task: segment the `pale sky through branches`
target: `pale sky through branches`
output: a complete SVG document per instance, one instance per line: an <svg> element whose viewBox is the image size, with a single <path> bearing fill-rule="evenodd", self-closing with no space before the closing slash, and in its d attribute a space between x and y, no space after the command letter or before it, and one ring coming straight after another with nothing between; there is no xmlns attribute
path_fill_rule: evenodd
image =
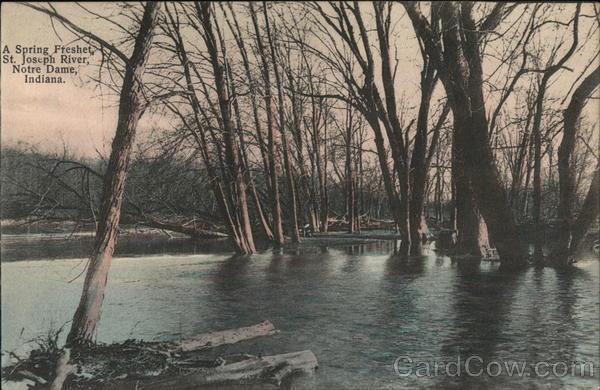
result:
<svg viewBox="0 0 600 390"><path fill-rule="evenodd" d="M106 156L115 129L116 107L114 93L90 80L90 76L97 76L101 56L98 52L90 59L91 65L81 67L79 75L69 77L65 84L24 84L22 74L12 74L9 64L2 64L2 145L9 146L22 142L36 145L43 151L61 150L63 145L76 154L88 157L96 156L96 149ZM2 47L29 46L53 46L57 44L68 44L74 36L58 23L52 24L49 17L19 4L4 2L2 6ZM392 21L393 45L396 51L393 55L399 62L396 80L399 109L407 110L407 122L417 113L419 92L419 75L421 64L419 51L412 27L401 5L396 5L393 10L398 19ZM585 49L578 52L566 65L574 71L562 71L554 77L547 97L561 99L598 49L598 30L590 37L594 11L592 4L585 4L582 10L581 26L580 41L587 40ZM114 26L93 19L74 3L55 4L57 10L109 41L119 38ZM139 137L144 137L144 131L158 124L170 127L172 121L149 114L142 119ZM490 99L495 102L499 96L494 92L507 77L505 68L490 79ZM102 4L85 3L85 7L103 15L113 15L119 9ZM490 75L499 64L498 59L488 54L484 59L484 71ZM500 39L490 43L489 53L499 53L511 42L504 42ZM587 115L599 115L599 100L593 100L586 108ZM558 17L567 20L572 16L573 8L566 3ZM368 24L373 24L370 3L361 3ZM438 84L436 91L437 99L444 99L443 88ZM532 77L522 77L521 83L531 82ZM516 19L521 11L516 11L508 19ZM223 31L226 40L231 41L228 31ZM225 22L221 20L221 29L228 30ZM505 25L514 28L519 28L506 20ZM568 44L571 38L567 32L564 38ZM27 20L29 24L23 25L22 20ZM242 19L243 29L247 20ZM548 40L548 46L556 42Z"/></svg>

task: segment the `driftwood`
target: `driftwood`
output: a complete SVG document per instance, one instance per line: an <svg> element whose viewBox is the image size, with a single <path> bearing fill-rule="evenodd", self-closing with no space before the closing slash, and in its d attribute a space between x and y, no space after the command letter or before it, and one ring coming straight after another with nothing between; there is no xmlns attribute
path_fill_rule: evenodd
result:
<svg viewBox="0 0 600 390"><path fill-rule="evenodd" d="M255 325L216 332L199 334L185 339L168 342L147 342L136 340L128 340L118 344L94 344L82 349L75 350L72 356L67 348L53 365L57 355L39 353L33 358L21 361L18 366L19 370L11 379L29 379L50 390L61 390L63 386L74 389L102 388L107 389L189 389L204 385L224 383L253 383L259 384L270 383L279 386L285 379L296 373L309 373L317 368L317 359L311 351L303 351L262 357L245 354L233 354L213 359L203 354L207 349L264 336L270 336L279 333L270 321L265 321ZM14 368L10 371L3 370L3 374L10 372L9 377L15 372Z"/></svg>
<svg viewBox="0 0 600 390"><path fill-rule="evenodd" d="M41 385L44 385L48 383L45 379L27 370L22 370L18 372L18 376L19 375L26 379L32 380L37 383Z"/></svg>
<svg viewBox="0 0 600 390"><path fill-rule="evenodd" d="M169 352L180 351L187 352L192 351L196 351L214 347L221 345L237 343L237 342L262 336L269 336L277 334L278 332L270 321L265 321L251 326L228 330L201 334L181 340L166 343L162 343L157 346L159 349L163 349Z"/></svg>
<svg viewBox="0 0 600 390"><path fill-rule="evenodd" d="M230 344L263 336L269 336L279 333L269 321L264 322L246 327L228 330L199 334L185 339L167 342L147 342L132 340L128 340L120 344L100 345L92 346L80 352L78 356L78 364L82 373L91 378L95 378L103 376L116 377L124 375L128 378L136 377L141 378L150 375L161 375L169 373L172 368L189 365L190 361L200 353L208 349L223 345ZM128 361L126 367L120 362L124 360ZM204 361L211 366L215 364Z"/></svg>
<svg viewBox="0 0 600 390"><path fill-rule="evenodd" d="M188 389L194 389L201 386L219 383L231 383L267 382L279 386L287 376L297 373L311 373L318 368L318 363L313 351L301 351L277 355L251 358L237 363L227 364L214 368L196 370L186 375L173 377L138 381L129 381L127 386L118 388L135 388L140 390L177 389L183 390Z"/></svg>
<svg viewBox="0 0 600 390"><path fill-rule="evenodd" d="M167 230L188 235L193 238L224 238L229 236L227 234L215 231L203 229L191 223L178 223L169 221L165 221L150 217L147 216L144 220L138 222L139 224L154 228Z"/></svg>

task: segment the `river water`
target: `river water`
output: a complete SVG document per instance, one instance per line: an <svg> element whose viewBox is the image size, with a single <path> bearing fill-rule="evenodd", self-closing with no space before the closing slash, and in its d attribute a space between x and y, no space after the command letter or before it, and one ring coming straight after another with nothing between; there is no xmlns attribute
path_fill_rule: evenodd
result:
<svg viewBox="0 0 600 390"><path fill-rule="evenodd" d="M218 349L217 355L241 352L266 355L309 349L315 353L321 366L314 376L297 381L294 388L323 389L411 389L415 388L506 389L598 388L600 375L599 342L599 262L591 252L573 270L559 271L549 268L528 270L514 274L499 272L497 263L457 261L434 254L405 261L393 255L392 242L377 242L363 245L307 246L277 254L269 251L244 258L232 257L217 246L191 244L188 240L125 239L111 268L97 341L110 342L133 338L168 340L204 332L254 324L269 319L282 333ZM69 322L79 299L85 258L89 237L66 240L35 237L3 236L2 289L2 350L22 350L25 342ZM506 364L527 364L523 375L509 375Z"/></svg>

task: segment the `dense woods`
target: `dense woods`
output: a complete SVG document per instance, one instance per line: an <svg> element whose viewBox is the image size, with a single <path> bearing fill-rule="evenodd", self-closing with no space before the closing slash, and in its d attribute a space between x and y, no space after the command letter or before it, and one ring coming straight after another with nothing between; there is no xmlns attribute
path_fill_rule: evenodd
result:
<svg viewBox="0 0 600 390"><path fill-rule="evenodd" d="M564 266L570 264L585 234L598 218L598 33L600 10L595 4L570 4L442 2L164 3L149 2L145 5L127 3L112 23L112 39L78 25L53 8L31 4L27 6L44 13L69 32L105 53L93 82L115 92L119 117L111 155L101 158L82 157L67 148L54 154L35 145L4 145L2 152L2 218L28 220L73 220L96 224L96 245L89 264L86 285L69 340L75 343L91 341L119 223L142 225L184 233L197 238L227 235L235 252L243 254L302 240L302 232L357 231L374 227L395 227L401 239L400 255L420 255L431 231L452 231L456 236L452 254L486 256L496 250L504 268L525 268L532 257L536 262ZM156 119L135 140L138 121L146 110Z"/></svg>
<svg viewBox="0 0 600 390"><path fill-rule="evenodd" d="M147 42L148 72L138 71L133 80L145 82L137 86L126 80L130 59L119 46L133 45L133 33L110 43L52 10L32 4L108 55L99 70L113 75L124 74L124 81L96 79L116 92L144 95L139 105L123 104L119 115L139 116L147 108L171 125L149 128L130 153L132 140L116 138L108 162L76 157L76 151L39 152L35 145L5 146L3 156L3 175L3 209L5 218L73 219L104 224L102 181L114 176L124 179L129 164L114 166L115 155L132 156L131 172L124 188L124 221L152 226L195 227L200 231L227 233L237 253L254 253L256 239L281 246L286 236L296 243L304 226L325 233L331 220L351 232L370 226L369 221L389 219L396 223L406 253L420 254L427 225L454 229L462 252L483 255L494 246L504 261L523 263L525 238L516 226L533 223L535 259L543 258L544 233L549 224L560 224L564 233L555 254L575 251L570 238L579 215L595 220L594 208L581 208L586 197L594 197L595 186L591 185L597 158L597 105L593 98L599 80L596 57L597 9L590 5L439 3L338 3L288 4L256 3L168 4L157 15L155 38ZM140 25L144 9L128 4L123 19ZM416 55L411 61L401 58L398 50ZM128 25L116 23L122 36ZM119 199L118 184L109 192ZM408 74L419 75L416 81L403 76Z"/></svg>

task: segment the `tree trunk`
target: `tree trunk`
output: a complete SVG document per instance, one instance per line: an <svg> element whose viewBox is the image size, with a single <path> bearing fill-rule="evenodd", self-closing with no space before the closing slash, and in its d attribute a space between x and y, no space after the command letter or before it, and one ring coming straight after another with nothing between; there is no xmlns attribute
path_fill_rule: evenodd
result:
<svg viewBox="0 0 600 390"><path fill-rule="evenodd" d="M534 233L534 261L540 264L543 260L543 256L544 228L542 220L542 173L541 162L542 158L541 153L541 137L539 123L538 126L534 126L533 135L534 147L534 154L533 158L534 162L533 177L533 211Z"/></svg>
<svg viewBox="0 0 600 390"><path fill-rule="evenodd" d="M535 113L532 130L534 147L534 173L533 206L534 228L535 232L534 239L534 262L541 263L544 257L543 251L544 237L544 228L542 220L542 171L541 162L542 158L541 145L542 141L541 136L541 123L545 94L550 79L574 53L578 43L578 27L579 15L581 4L577 3L573 26L573 41L571 47L563 57L559 59L556 64L549 64L543 72L543 75L538 88Z"/></svg>
<svg viewBox="0 0 600 390"><path fill-rule="evenodd" d="M254 201L256 208L256 214L258 215L263 234L268 241L273 241L274 236L266 216L264 213L261 200L256 189L254 180L247 155L245 139L244 137L238 99L235 99L233 105L236 118L236 122L240 143L240 156L250 188L250 193ZM230 81L230 86L232 95L236 95L235 85L233 82L233 76L231 72L231 68L228 68ZM261 131L259 128L257 131Z"/></svg>
<svg viewBox="0 0 600 390"><path fill-rule="evenodd" d="M436 4L442 24L443 49L439 44L437 35L413 2L403 2L417 34L423 40L424 46L437 69L452 108L455 124L455 133L458 156L465 162L465 174L469 177L478 208L487 223L493 245L497 248L504 268L519 268L527 265L527 253L526 248L519 235L489 143L488 132L488 123L485 111L485 101L483 91L483 74L480 49L480 38L484 32L478 30L471 14L473 3L444 2Z"/></svg>
<svg viewBox="0 0 600 390"><path fill-rule="evenodd" d="M530 135L529 124L531 115L528 115L527 123L518 148L517 155L512 172L511 173L512 178L509 197L511 205L514 211L515 216L520 216L520 212L522 203L520 201L523 192L527 186L523 187L523 183L524 170L528 161L528 155Z"/></svg>
<svg viewBox="0 0 600 390"><path fill-rule="evenodd" d="M278 95L278 110L279 116L278 120L279 128L282 144L282 152L284 160L284 166L288 190L288 194L290 205L290 214L289 231L293 243L298 243L300 239L298 224L298 208L294 177L289 156L289 148L286 135L283 94L281 77L279 73L274 40L271 33L266 4L263 8L267 37L270 48L272 64L276 82L276 87Z"/></svg>
<svg viewBox="0 0 600 390"><path fill-rule="evenodd" d="M49 390L61 390L63 387L63 385L68 376L77 372L77 366L70 364L70 350L66 349L56 362L56 367L55 371L56 375L55 378L50 385Z"/></svg>
<svg viewBox="0 0 600 390"><path fill-rule="evenodd" d="M84 283L82 295L74 316L70 332L67 338L67 345L80 346L91 342L101 315L101 310L107 278L116 242L126 175L138 122L144 111L144 105L141 82L150 51L153 34L160 8L160 2L146 2L133 53L127 64L120 96L117 127L104 180L99 222L95 238L95 242Z"/></svg>
<svg viewBox="0 0 600 390"><path fill-rule="evenodd" d="M278 177L279 175L279 167L276 161L276 149L275 145L273 103L268 62L266 53L262 39L255 10L253 3L249 3L250 14L256 36L256 41L259 54L261 60L263 80L265 84L264 88L265 90L264 94L265 108L267 116L267 150L271 190L271 194L274 241L275 247L282 247L285 241L282 222L282 215Z"/></svg>
<svg viewBox="0 0 600 390"><path fill-rule="evenodd" d="M246 188L235 131L232 121L230 101L226 83L226 75L224 67L227 63L225 58L225 65L220 61L217 46L217 40L214 34L212 25L210 3L196 4L198 16L202 23L204 41L206 45L213 71L215 88L217 93L225 150L226 173L231 216L232 214L234 226L238 233L237 238L234 242L236 252L242 254L250 254L255 252L255 248L248 208Z"/></svg>
<svg viewBox="0 0 600 390"><path fill-rule="evenodd" d="M395 184L388 166L387 155L383 136L377 114L372 112L363 112L363 114L373 130L377 152L378 161L382 175L382 179L389 203L395 222L399 225L403 217L402 206L400 199L395 188Z"/></svg>
<svg viewBox="0 0 600 390"><path fill-rule="evenodd" d="M317 170L319 178L319 191L321 199L321 231L326 233L328 230L328 225L329 205L327 185L327 165L328 160L327 135L327 127L328 121L325 117L324 132L324 137L325 142L323 146L324 151L323 156L323 165L322 169L319 161L320 157L320 139L318 133L314 140L317 142L316 154L317 162Z"/></svg>
<svg viewBox="0 0 600 390"><path fill-rule="evenodd" d="M508 201L497 170L487 139L487 126L480 122L478 127L474 123L468 124L464 121L460 121L462 129L454 129L459 133L457 138L458 148L458 157L465 161L465 173L470 182L474 197L471 207L475 214L478 208L485 221L490 233L492 243L497 249L504 266L510 268L523 266L526 262L527 256L524 245L519 236ZM461 190L457 186L457 193ZM457 198L461 195L457 194Z"/></svg>
<svg viewBox="0 0 600 390"><path fill-rule="evenodd" d="M401 241L400 254L406 256L410 253L411 244L410 207L411 188L410 177L410 163L408 159L408 145L405 145L403 134L409 129L402 129L398 116L394 80L392 72L392 62L390 56L390 44L389 40L391 20L392 5L388 5L387 12L384 11L385 4L380 2L373 3L381 60L381 74L385 99L384 104L373 81L374 73L367 74L368 83L366 82L372 102L378 110L386 131L396 172L398 176L398 180L400 196L400 206L398 223L401 233ZM364 43L368 44L366 32L357 5L355 13ZM370 63L369 70L374 69L370 49L367 54Z"/></svg>
<svg viewBox="0 0 600 390"><path fill-rule="evenodd" d="M166 106L180 118L196 142L206 168L210 184L217 202L218 208L224 220L229 236L230 241L237 252L243 253L246 246L235 209L233 205L231 186L227 185L225 190L221 179L209 154L209 144L205 132L205 128L200 118L201 113L207 122L210 122L200 105L192 79L190 70L191 66L183 40L180 34L180 27L166 6L165 10L170 22L173 26L173 33L171 37L174 41L183 70L187 89L187 97L192 108L195 127L189 124L185 116L174 105L166 104ZM219 162L225 174L224 163L222 159L222 151L210 126L209 131L214 142ZM205 84L200 79L206 97L208 100L208 92ZM219 123L222 123L216 108L212 114L219 119Z"/></svg>
<svg viewBox="0 0 600 390"><path fill-rule="evenodd" d="M544 96L547 88L547 84L552 73L549 72L544 74L538 88L535 107L535 111L532 128L533 148L534 155L533 156L533 209L534 231L534 251L533 255L535 263L542 264L544 256L543 250L544 238L544 227L542 219L542 187L543 183L542 176L542 155L541 122L543 111Z"/></svg>
<svg viewBox="0 0 600 390"><path fill-rule="evenodd" d="M598 218L600 206L600 166L597 166L588 192L580 213L571 230L571 241L569 247L569 260L563 261L562 265L568 264L570 260L579 250L582 242L586 234L596 219Z"/></svg>
<svg viewBox="0 0 600 390"><path fill-rule="evenodd" d="M411 253L418 256L422 254L422 245L427 239L426 233L427 225L423 214L425 206L429 167L432 157L436 150L440 132L449 110L447 105L445 106L433 130L431 144L428 151L428 119L432 94L437 81L434 68L427 57L426 53L422 52L424 67L421 73L421 98L417 120L415 140L411 159L410 182L411 195L410 208L410 219Z"/></svg>
<svg viewBox="0 0 600 390"><path fill-rule="evenodd" d="M576 189L573 161L573 154L575 147L581 113L589 96L600 82L600 66L584 79L575 91L567 108L564 113L564 124L563 137L558 150L559 194L558 217L560 221L560 233L557 245L555 249L552 257L560 263L567 264L569 255L574 252L570 248L576 249L578 244L572 245L573 228L578 226L573 224L573 212L572 208ZM589 212L584 207L582 214ZM591 186L590 191L594 189L594 181Z"/></svg>
<svg viewBox="0 0 600 390"><path fill-rule="evenodd" d="M427 148L428 117L429 113L430 101L434 86L433 69L425 60L424 69L421 73L421 99L419 109L414 145L411 160L411 167L410 178L411 182L410 221L411 254L416 255L421 255L422 251L423 237L427 235L423 229L427 227L423 222L423 213L425 201L425 188L427 184L428 168L426 158Z"/></svg>
<svg viewBox="0 0 600 390"><path fill-rule="evenodd" d="M240 52L247 82L250 87L250 100L259 150L261 154L265 176L266 185L268 193L271 194L271 188L272 184L270 171L271 167L267 154L267 145L265 142L261 122L258 111L258 104L256 98L258 91L256 87L256 83L251 70L246 48L235 12L230 2L228 6L232 15L233 23L233 27L232 25L227 17L226 18L235 39ZM274 239L273 233L271 233L270 240ZM260 41L258 34L256 39Z"/></svg>
<svg viewBox="0 0 600 390"><path fill-rule="evenodd" d="M434 194L435 216L436 222L439 228L441 228L443 223L442 212L443 212L442 207L442 195L443 191L442 184L442 178L443 172L439 167L436 169L435 182ZM440 161L438 156L437 161ZM439 155L439 153L435 154Z"/></svg>
<svg viewBox="0 0 600 390"><path fill-rule="evenodd" d="M353 118L352 107L348 104L346 108L346 121L345 148L346 198L346 212L348 220L348 230L350 233L354 233L356 229L355 202L356 202L355 195L355 188L352 158L352 144Z"/></svg>
<svg viewBox="0 0 600 390"><path fill-rule="evenodd" d="M454 202L456 210L455 220L457 235L457 242L455 250L456 254L466 254L479 257L486 257L490 249L487 227L479 211L471 185L470 179L466 172L465 163L463 159L464 151L459 151L460 145L453 145L453 151L452 172L455 189L455 197ZM454 140L453 143L458 144Z"/></svg>
<svg viewBox="0 0 600 390"><path fill-rule="evenodd" d="M309 175L306 168L304 153L304 142L302 136L302 120L303 112L302 101L298 98L297 93L298 87L294 83L294 76L289 68L286 71L288 77L289 89L289 93L292 109L292 133L295 144L297 166L299 171L298 183L301 190L308 199L306 202L307 206L305 215L301 210L297 211L299 215L304 215L304 220L307 220L311 229L314 232L319 230L315 212L316 208L316 203L314 187L311 185ZM288 66L292 66L288 55Z"/></svg>

